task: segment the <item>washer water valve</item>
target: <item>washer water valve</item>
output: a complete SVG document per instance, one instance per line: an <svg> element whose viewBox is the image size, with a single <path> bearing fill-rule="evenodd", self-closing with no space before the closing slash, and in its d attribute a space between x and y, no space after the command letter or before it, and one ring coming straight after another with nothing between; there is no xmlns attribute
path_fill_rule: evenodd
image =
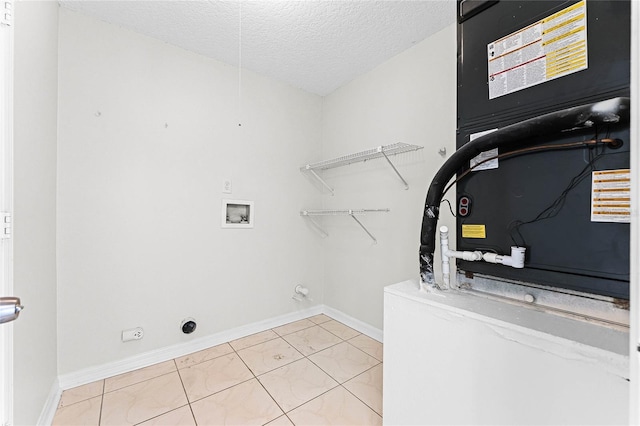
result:
<svg viewBox="0 0 640 426"><path fill-rule="evenodd" d="M308 296L309 292L309 289L299 284L294 288L294 295L291 297L295 300L301 302L306 299L310 301L314 300Z"/></svg>

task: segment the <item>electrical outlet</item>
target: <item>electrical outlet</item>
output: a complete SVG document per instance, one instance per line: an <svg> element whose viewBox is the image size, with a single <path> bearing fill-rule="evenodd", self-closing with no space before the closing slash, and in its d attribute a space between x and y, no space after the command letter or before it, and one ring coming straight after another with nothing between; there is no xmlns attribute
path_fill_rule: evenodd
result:
<svg viewBox="0 0 640 426"><path fill-rule="evenodd" d="M232 181L229 179L224 179L223 182L223 187L222 192L224 193L228 193L228 194L232 193Z"/></svg>
<svg viewBox="0 0 640 426"><path fill-rule="evenodd" d="M122 331L122 341L124 342L134 340L139 340L143 338L144 334L143 328L139 327L131 329L125 330Z"/></svg>

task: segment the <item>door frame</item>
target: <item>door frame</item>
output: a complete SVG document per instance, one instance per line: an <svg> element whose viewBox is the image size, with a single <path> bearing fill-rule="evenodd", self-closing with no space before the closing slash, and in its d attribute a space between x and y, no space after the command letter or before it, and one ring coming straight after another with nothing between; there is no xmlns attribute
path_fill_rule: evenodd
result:
<svg viewBox="0 0 640 426"><path fill-rule="evenodd" d="M631 141L631 175L632 187L631 198L632 202L631 233L631 259L638 259L640 255L640 116L638 112L640 108L640 2L631 0L631 26L632 30L631 43ZM640 424L640 408L638 403L640 396L640 266L637 262L631 261L630 270L630 360L630 398L629 402L630 412L630 424Z"/></svg>
<svg viewBox="0 0 640 426"><path fill-rule="evenodd" d="M12 218L13 208L13 85L14 51L13 1L3 0L0 10L0 139L0 212L8 212ZM3 379L0 385L0 425L13 425L13 323L0 324L0 375ZM13 296L13 238L0 238L0 296ZM5 224L1 224L0 232L4 233Z"/></svg>

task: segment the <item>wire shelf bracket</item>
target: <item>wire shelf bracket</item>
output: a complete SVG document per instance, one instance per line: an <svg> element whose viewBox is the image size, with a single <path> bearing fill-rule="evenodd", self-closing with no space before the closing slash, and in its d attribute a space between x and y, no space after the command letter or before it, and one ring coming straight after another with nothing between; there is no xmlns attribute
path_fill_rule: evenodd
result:
<svg viewBox="0 0 640 426"><path fill-rule="evenodd" d="M304 210L300 212L300 215L307 218L322 234L325 238L329 235L313 217L316 216L328 216L349 215L367 234L371 238L375 244L377 244L377 240L355 215L365 215L368 213L389 212L391 209L360 209L356 210L350 209L348 210Z"/></svg>
<svg viewBox="0 0 640 426"><path fill-rule="evenodd" d="M403 143L396 143L388 145L381 146L368 150L328 160L306 165L299 169L303 172L308 172L319 182L334 195L334 189L319 175L318 171L320 171L343 166L358 162L364 162L371 159L384 158L404 185L406 190L409 190L409 185L389 158L389 156L415 151L425 148L421 146Z"/></svg>

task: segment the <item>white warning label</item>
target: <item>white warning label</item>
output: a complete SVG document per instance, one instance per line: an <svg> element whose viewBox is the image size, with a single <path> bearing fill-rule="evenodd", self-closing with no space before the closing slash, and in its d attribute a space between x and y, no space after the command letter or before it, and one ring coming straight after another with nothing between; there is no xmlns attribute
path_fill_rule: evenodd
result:
<svg viewBox="0 0 640 426"><path fill-rule="evenodd" d="M630 169L621 169L617 170L597 171L592 172L591 222L611 222L630 223L631 209L630 195L631 191L630 178Z"/></svg>
<svg viewBox="0 0 640 426"><path fill-rule="evenodd" d="M587 55L587 37L586 0L577 3L507 36L487 44L489 100L529 87L588 68Z"/></svg>
<svg viewBox="0 0 640 426"><path fill-rule="evenodd" d="M491 169L495 169L499 167L498 153L498 148L494 148L494 149L487 151L481 153L472 159L471 158L469 167L474 171L487 170ZM487 134L494 132L498 130L497 128L492 129L472 134L470 134L470 141L472 141Z"/></svg>

